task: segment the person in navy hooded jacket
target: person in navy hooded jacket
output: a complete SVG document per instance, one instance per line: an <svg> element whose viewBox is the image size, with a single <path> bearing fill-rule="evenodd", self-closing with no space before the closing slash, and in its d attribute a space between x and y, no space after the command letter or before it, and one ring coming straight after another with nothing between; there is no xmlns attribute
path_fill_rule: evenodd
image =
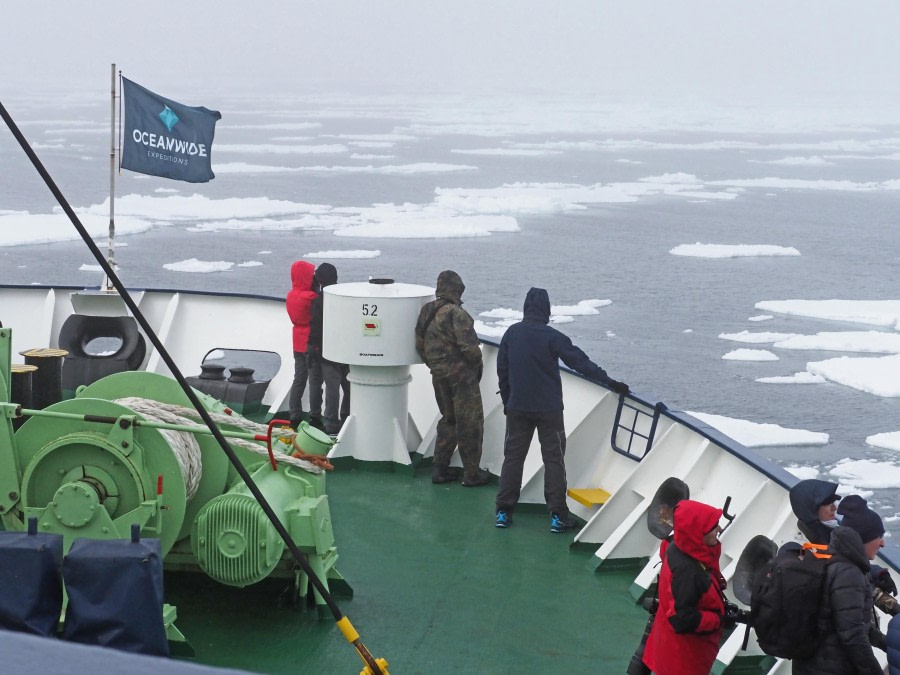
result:
<svg viewBox="0 0 900 675"><path fill-rule="evenodd" d="M624 394L629 391L627 384L613 380L564 334L549 326L551 307L548 292L540 288L531 288L526 295L522 321L510 326L502 338L497 357L497 368L501 398L506 416L504 455L496 501L496 527L505 528L511 524L513 511L519 499L525 459L535 431L540 442L544 469L544 497L551 515L551 532L560 533L572 528L566 497L566 473L564 460L566 437L564 428L562 387L559 369L559 361L588 378L604 383L617 393Z"/></svg>

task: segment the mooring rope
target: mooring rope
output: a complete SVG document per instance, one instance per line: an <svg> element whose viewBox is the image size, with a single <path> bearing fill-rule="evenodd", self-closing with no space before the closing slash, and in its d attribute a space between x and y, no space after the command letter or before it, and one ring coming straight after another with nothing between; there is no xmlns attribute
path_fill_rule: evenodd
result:
<svg viewBox="0 0 900 675"><path fill-rule="evenodd" d="M186 498L189 502L196 494L202 475L202 465L200 448L194 434L170 430L160 429L159 431L167 441L179 465L186 489ZM151 421L182 425L194 424L194 421L159 407L159 402L136 397L128 397L114 400L119 404L129 408Z"/></svg>
<svg viewBox="0 0 900 675"><path fill-rule="evenodd" d="M164 436L172 449L180 468L185 485L187 501L196 494L202 475L201 450L194 433L160 429L160 433ZM125 397L114 401L153 421L188 426L196 425L199 415L191 408L138 397ZM273 443L273 451L276 462L290 465L315 474L321 473L322 468L308 461L293 457L280 448L293 449L293 439L296 433L288 429L272 429L273 441L284 439L283 442ZM267 434L267 427L242 417L209 412L210 417L219 425L235 426L254 434ZM228 438L230 443L268 458L267 448L255 442L237 438Z"/></svg>

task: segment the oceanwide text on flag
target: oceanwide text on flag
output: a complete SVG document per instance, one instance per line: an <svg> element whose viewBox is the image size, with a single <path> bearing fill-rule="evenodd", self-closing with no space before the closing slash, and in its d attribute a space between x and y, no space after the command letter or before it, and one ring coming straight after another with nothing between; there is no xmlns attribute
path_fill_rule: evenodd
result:
<svg viewBox="0 0 900 675"><path fill-rule="evenodd" d="M221 117L220 112L201 107L189 107L158 95L123 77L124 115L121 167L135 172L195 183L209 181L215 177L211 169L211 148L215 131L215 124Z"/></svg>

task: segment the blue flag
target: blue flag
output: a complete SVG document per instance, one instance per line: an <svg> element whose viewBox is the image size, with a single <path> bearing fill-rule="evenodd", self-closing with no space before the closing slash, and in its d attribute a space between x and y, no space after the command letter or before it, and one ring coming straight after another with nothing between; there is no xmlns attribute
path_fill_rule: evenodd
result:
<svg viewBox="0 0 900 675"><path fill-rule="evenodd" d="M220 112L201 107L190 107L162 97L123 77L124 111L124 130L121 163L122 168L141 173L194 183L207 182L215 177L211 169L211 148L215 131L215 124L221 117Z"/></svg>

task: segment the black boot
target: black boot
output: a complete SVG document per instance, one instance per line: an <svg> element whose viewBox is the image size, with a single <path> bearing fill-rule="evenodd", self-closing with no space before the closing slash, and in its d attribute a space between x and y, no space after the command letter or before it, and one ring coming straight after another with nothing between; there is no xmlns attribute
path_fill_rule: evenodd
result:
<svg viewBox="0 0 900 675"><path fill-rule="evenodd" d="M435 465L433 469L432 479L432 483L439 484L454 482L459 481L461 473L459 469L455 467L444 467Z"/></svg>
<svg viewBox="0 0 900 675"><path fill-rule="evenodd" d="M477 473L473 476L463 478L462 485L465 487L476 487L488 484L492 478L492 474L484 469L479 469Z"/></svg>
<svg viewBox="0 0 900 675"><path fill-rule="evenodd" d="M313 427L321 431L325 432L325 427L321 415L315 415L311 414L309 424Z"/></svg>

